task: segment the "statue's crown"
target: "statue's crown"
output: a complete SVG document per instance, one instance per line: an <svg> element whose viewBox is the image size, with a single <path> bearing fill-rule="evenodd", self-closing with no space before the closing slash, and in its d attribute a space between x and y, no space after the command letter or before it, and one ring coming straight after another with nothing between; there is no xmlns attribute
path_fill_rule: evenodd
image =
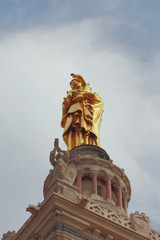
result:
<svg viewBox="0 0 160 240"><path fill-rule="evenodd" d="M70 74L73 78L70 83L71 84L73 80L77 80L81 82L81 83L84 88L87 84L82 76L78 74L70 73L72 74Z"/></svg>

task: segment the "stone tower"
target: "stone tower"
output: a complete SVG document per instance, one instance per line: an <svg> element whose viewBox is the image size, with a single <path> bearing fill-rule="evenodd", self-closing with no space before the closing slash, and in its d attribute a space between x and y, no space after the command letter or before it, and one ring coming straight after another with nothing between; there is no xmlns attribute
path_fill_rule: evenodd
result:
<svg viewBox="0 0 160 240"><path fill-rule="evenodd" d="M93 141L94 144L84 143L86 139L85 131L83 129L83 144L78 144L73 148L73 143L69 143L70 151L64 151L60 149L58 139L55 139L54 148L50 154L50 161L52 168L44 182L44 186L43 190L44 196L44 200L36 206L30 204L26 210L32 213L30 217L17 232L9 232L3 235L2 240L62 240L129 240L160 240L160 233L150 228L149 218L143 213L136 212L128 216L127 211L128 206L131 196L131 189L130 182L123 169L115 165L109 156L107 152L96 144L96 136L91 129L91 138L86 141ZM93 108L89 108L90 112L87 112L88 116L92 119ZM65 140L67 135L71 134L65 131ZM89 100L94 95L89 93ZM79 131L80 127L77 124L76 127ZM74 131L69 123L70 130ZM79 112L78 118L76 117L76 122L81 113ZM83 79L79 80L84 84ZM92 124L87 120L88 125ZM78 77L81 75L73 75ZM78 92L79 96L82 93ZM83 119L86 117L84 114ZM93 103L93 98L91 102Z"/></svg>

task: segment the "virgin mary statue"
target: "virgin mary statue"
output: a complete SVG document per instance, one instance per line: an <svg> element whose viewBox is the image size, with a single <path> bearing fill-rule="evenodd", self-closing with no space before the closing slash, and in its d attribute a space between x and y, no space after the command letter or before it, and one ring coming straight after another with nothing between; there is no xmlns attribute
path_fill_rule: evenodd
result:
<svg viewBox="0 0 160 240"><path fill-rule="evenodd" d="M71 75L73 78L70 84L72 90L67 92L67 96L64 100L62 106L62 118L61 125L64 129L63 136L64 141L68 147L68 151L77 146L82 145L88 144L95 145L100 145L100 140L99 136L100 132L100 126L103 110L103 100L99 97L97 93L91 92L89 85L85 81L81 75L74 74L72 73Z"/></svg>

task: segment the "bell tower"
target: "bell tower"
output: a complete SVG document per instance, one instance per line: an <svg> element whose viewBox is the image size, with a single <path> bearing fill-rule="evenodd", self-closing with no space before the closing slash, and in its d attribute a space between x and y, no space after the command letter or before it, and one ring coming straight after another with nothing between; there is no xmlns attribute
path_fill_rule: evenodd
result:
<svg viewBox="0 0 160 240"><path fill-rule="evenodd" d="M59 140L55 138L53 150L50 153L50 158L51 168L48 175L45 180L43 190L44 198L42 202L37 205L29 205L26 210L32 213L30 217L15 234L15 231L4 234L2 240L76 240L160 240L160 233L150 228L149 218L143 213L136 212L128 216L127 210L131 195L131 189L130 182L123 168L116 166L106 151L100 147L99 130L100 132L100 124L103 111L103 102L101 98L89 88L85 81L80 75L72 74L73 79L70 83L72 90L68 92L63 104L61 126L64 128L63 137L69 151L62 150L59 145Z"/></svg>
<svg viewBox="0 0 160 240"><path fill-rule="evenodd" d="M127 216L127 209L131 194L131 190L130 183L123 169L121 169L115 165L113 163L106 151L99 147L91 145L80 146L75 148L70 151L70 162L74 163L76 167L77 171L77 175L75 184L78 188L78 192L87 198L93 199L96 203L105 208L109 210L113 209L113 211L123 215L123 216Z"/></svg>

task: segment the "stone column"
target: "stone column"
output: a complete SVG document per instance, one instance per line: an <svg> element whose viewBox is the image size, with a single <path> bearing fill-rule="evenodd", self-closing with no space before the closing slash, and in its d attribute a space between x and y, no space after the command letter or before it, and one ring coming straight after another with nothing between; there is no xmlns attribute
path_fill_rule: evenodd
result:
<svg viewBox="0 0 160 240"><path fill-rule="evenodd" d="M106 181L106 199L112 199L112 195L111 182L111 178L107 178Z"/></svg>
<svg viewBox="0 0 160 240"><path fill-rule="evenodd" d="M81 195L82 191L82 175L79 173L78 172L77 179L77 183L78 191Z"/></svg>
<svg viewBox="0 0 160 240"><path fill-rule="evenodd" d="M128 206L127 202L127 198L126 194L123 194L122 197L122 204L124 209L127 215L127 204Z"/></svg>
<svg viewBox="0 0 160 240"><path fill-rule="evenodd" d="M122 193L121 188L122 187L118 186L116 188L116 194L117 202L117 206L123 207L122 206Z"/></svg>
<svg viewBox="0 0 160 240"><path fill-rule="evenodd" d="M98 174L94 173L92 175L92 194L97 194L97 175Z"/></svg>

